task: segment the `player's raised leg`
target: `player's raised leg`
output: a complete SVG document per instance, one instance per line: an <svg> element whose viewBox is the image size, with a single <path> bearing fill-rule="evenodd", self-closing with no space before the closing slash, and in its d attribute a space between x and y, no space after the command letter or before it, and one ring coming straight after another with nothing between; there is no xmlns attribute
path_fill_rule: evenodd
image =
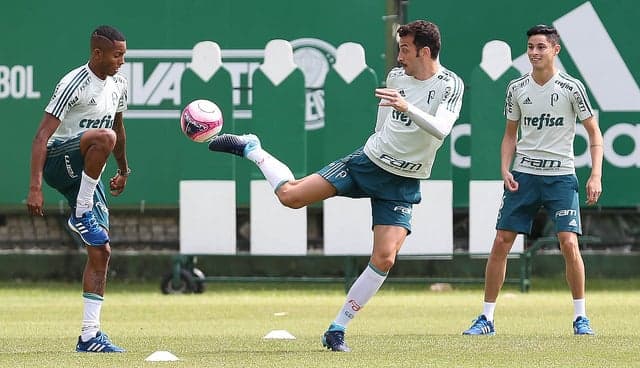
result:
<svg viewBox="0 0 640 368"><path fill-rule="evenodd" d="M223 134L213 138L209 144L209 149L213 151L225 152L248 158L256 164L275 191L283 184L289 181L293 181L294 177L290 169L280 161L276 159L261 147L260 141L257 136L251 134L243 135Z"/></svg>
<svg viewBox="0 0 640 368"><path fill-rule="evenodd" d="M80 139L80 149L84 162L84 167L76 200L76 206L68 221L69 228L78 234L86 245L101 245L106 244L109 240L106 230L98 224L92 211L94 194L99 181L103 169L109 156L115 147L116 139L116 133L111 129L93 129L84 133Z"/></svg>
<svg viewBox="0 0 640 368"><path fill-rule="evenodd" d="M331 183L318 174L312 174L301 179L296 180L290 169L283 163L262 148L259 138L252 134L243 135L223 134L214 138L209 144L209 149L212 151L229 153L249 159L256 164L272 187L275 193L282 204L291 208L300 208L312 203L320 201L335 195L337 190Z"/></svg>

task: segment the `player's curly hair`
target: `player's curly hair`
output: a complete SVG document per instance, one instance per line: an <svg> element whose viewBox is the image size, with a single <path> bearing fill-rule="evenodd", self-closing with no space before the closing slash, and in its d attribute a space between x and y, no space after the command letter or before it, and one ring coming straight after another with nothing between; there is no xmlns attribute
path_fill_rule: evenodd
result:
<svg viewBox="0 0 640 368"><path fill-rule="evenodd" d="M429 47L431 53L431 57L433 60L437 59L441 46L441 38L438 26L431 22L423 20L418 20L399 27L397 32L400 37L404 37L408 35L414 35L414 43L418 51L424 47Z"/></svg>
<svg viewBox="0 0 640 368"><path fill-rule="evenodd" d="M560 40L559 35L557 31L554 27L542 24L540 24L530 28L526 33L528 38L534 35L544 35L550 43L554 45L559 44Z"/></svg>

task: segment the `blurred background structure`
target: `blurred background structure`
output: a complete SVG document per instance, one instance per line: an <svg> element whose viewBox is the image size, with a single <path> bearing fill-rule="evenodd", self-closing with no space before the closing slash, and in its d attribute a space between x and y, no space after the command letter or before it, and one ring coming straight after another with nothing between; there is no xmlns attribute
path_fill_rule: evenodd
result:
<svg viewBox="0 0 640 368"><path fill-rule="evenodd" d="M110 199L115 270L119 253L165 257L179 253L211 253L221 238L232 239L231 254L253 254L252 247L269 234L256 236L269 222L270 204L259 202L271 194L251 184L262 179L250 162L216 154L182 136L177 122L181 108L194 98L209 98L222 106L226 133L258 132L264 145L292 167L295 176L302 176L362 145L375 126L376 103L372 89L382 85L396 58L395 30L398 24L423 18L439 24L443 40L440 62L462 77L466 85L462 114L440 151L429 184L437 185L422 195L427 206L444 197L445 203L424 210L438 218L424 221L440 229L414 241L412 254L488 253L500 193L499 148L504 126L502 111L506 83L528 70L525 31L538 23L552 24L560 31L562 46L559 67L584 81L599 118L605 141L603 194L597 207L583 208L583 231L588 235L599 237L602 241L588 244L584 255L638 255L640 248L640 169L640 74L640 52L627 25L640 18L640 8L635 0L618 0L615 7L605 0L569 0L538 8L507 0L471 1L330 0L314 2L244 0L198 1L111 1L98 12L85 14L86 4L77 0L66 2L64 17L51 17L60 4L39 0L27 3L11 2L2 6L6 13L0 58L0 99L6 136L0 148L2 183L0 194L0 263L15 264L18 255L80 254L78 246L64 226L68 211L61 195L46 187L46 217L34 218L27 216L24 201L28 190L31 141L57 81L66 71L87 61L89 33L98 25L108 23L118 27L127 37L128 52L121 72L129 79L129 109L125 114L129 161L133 171L123 196ZM287 228L286 220L273 243L299 232L296 254L324 255L328 221L327 203L309 207ZM181 182L231 181L232 204L223 210L214 202L194 202L200 209L182 208ZM582 198L590 170L586 133L579 125L575 144L576 164ZM216 214L231 220L232 228L213 222L203 229L181 227L181 211ZM541 237L553 235L548 215L541 211L530 237L523 239L519 253ZM57 276L64 272L32 273L28 266L9 268L0 277ZM355 249L369 244L357 227L345 234ZM203 240L195 249L180 243L186 232ZM275 65L290 65L289 71L271 71L269 57L275 57ZM367 211L337 206L337 213L358 215ZM103 180L116 172L113 160L103 175ZM60 267L58 262L41 262L37 267ZM280 40L274 54L268 50L272 40ZM252 204L267 206L264 218ZM265 273L256 265L254 273Z"/></svg>

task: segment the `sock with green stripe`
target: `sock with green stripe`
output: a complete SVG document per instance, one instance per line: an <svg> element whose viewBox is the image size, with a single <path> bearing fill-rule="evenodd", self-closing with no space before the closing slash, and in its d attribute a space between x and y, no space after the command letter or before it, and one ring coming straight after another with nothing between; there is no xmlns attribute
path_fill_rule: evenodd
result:
<svg viewBox="0 0 640 368"><path fill-rule="evenodd" d="M370 263L354 283L348 293L345 303L337 315L332 325L336 325L346 329L348 324L365 305L377 292L387 277L387 273L379 270Z"/></svg>
<svg viewBox="0 0 640 368"><path fill-rule="evenodd" d="M82 325L80 339L85 342L96 336L100 328L100 314L103 301L103 297L94 293L83 292L83 300L84 304Z"/></svg>

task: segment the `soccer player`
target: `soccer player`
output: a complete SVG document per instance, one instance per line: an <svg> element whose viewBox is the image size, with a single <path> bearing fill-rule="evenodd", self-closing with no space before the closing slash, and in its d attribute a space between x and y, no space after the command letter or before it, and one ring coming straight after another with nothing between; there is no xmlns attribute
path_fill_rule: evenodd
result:
<svg viewBox="0 0 640 368"><path fill-rule="evenodd" d="M560 51L559 36L555 28L538 24L527 31L527 53L532 67L532 71L510 82L507 88L505 107L506 126L501 148L501 170L505 188L501 206L497 217L496 234L492 249L486 265L483 312L463 334L468 335L495 335L494 314L497 297L505 279L507 256L518 233L530 234L534 217L540 207L544 207L552 217L566 267L566 278L572 293L574 307L573 328L575 335L589 335L594 334L586 314L585 301L585 273L577 236L581 234L580 209L578 195L578 183L575 175L573 145L576 129L576 116L580 119L589 136L589 146L592 164L591 174L586 184L587 204L592 205L596 203L602 191L601 179L603 152L603 138L583 84L578 80L563 72L558 71L555 65L556 57ZM519 128L521 137L517 141Z"/></svg>
<svg viewBox="0 0 640 368"><path fill-rule="evenodd" d="M438 63L441 42L439 28L433 23L421 20L401 26L397 31L399 43L398 67L390 71L387 78L387 88L375 89L375 96L381 99L374 133L368 139L365 145L344 158L336 160L317 172L296 181L289 168L261 148L259 139L253 135L220 135L209 144L210 150L227 152L248 158L257 165L273 188L281 204L291 208L299 208L337 195L354 198L367 197L371 199L373 223L373 249L369 264L352 286L336 317L322 337L322 345L333 351L350 352L344 340L345 329L383 284L407 235L411 232L411 207L422 200L418 181L429 178L436 153L459 115L464 87L461 78Z"/></svg>
<svg viewBox="0 0 640 368"><path fill-rule="evenodd" d="M110 179L110 191L115 197L123 192L130 172L125 151L126 136L123 121L123 112L127 106L127 80L117 73L124 62L126 47L125 37L116 29L107 25L96 28L90 37L90 57L88 63L71 71L60 80L47 107L32 144L30 187L27 202L28 211L33 215L44 216L42 186L42 180L65 196L71 209L68 225L86 244L88 258L83 275L83 294L84 308L81 332L75 350L79 352L125 352L122 348L113 344L105 333L100 331L100 315L105 288L107 271L111 252L108 233L109 220L104 187L100 179L109 155L113 154L119 168L115 176Z"/></svg>

